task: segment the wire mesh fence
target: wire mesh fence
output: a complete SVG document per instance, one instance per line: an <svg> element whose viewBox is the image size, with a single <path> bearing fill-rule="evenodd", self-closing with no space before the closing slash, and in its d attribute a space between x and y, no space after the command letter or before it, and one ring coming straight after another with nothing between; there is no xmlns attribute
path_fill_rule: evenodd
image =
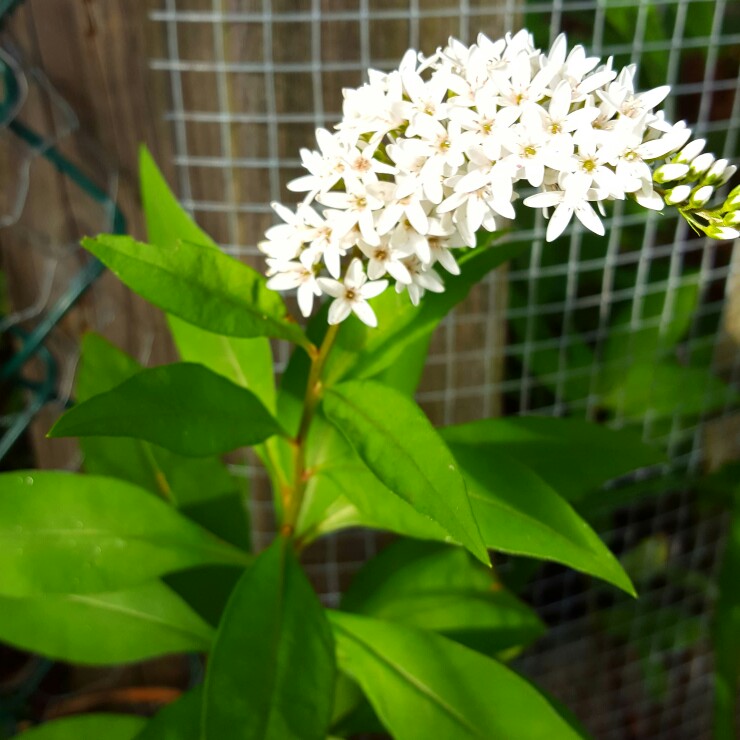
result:
<svg viewBox="0 0 740 740"><path fill-rule="evenodd" d="M686 477L717 466L737 451L740 442L735 391L740 371L737 264L732 247L698 238L681 220L635 210L618 202L607 220L607 238L597 239L574 226L555 244L545 244L541 216L520 221L506 239L527 242L525 254L485 282L436 333L418 397L434 422L446 424L499 414L571 415L641 428L644 439L665 449L674 478L664 495L603 511L599 521L606 540L641 572L642 599L629 603L558 568L544 567L525 590L552 630L537 648L519 660L519 666L568 703L600 738L707 737L711 722L711 659L706 639L724 530L724 515L700 513ZM720 0L554 0L550 1L348 0L164 0L150 15L167 41L162 54L150 60L151 69L168 77L179 190L185 204L230 254L256 260L256 243L271 221L270 200L295 201L284 185L297 174L299 147L312 147L315 127L329 127L340 119L343 87L360 85L368 68L391 69L409 46L430 53L452 36L471 43L480 31L492 37L526 26L544 48L562 31L596 55L614 57L616 66L637 62L641 89L668 83L673 89L666 116L686 120L718 156L736 157L739 129L740 6ZM378 546L372 534L328 538L310 566L329 603L335 603L350 575ZM629 390L609 391L611 378L626 375L644 356L641 335L670 340L671 368L638 375ZM664 388L677 383L683 404L666 401ZM257 504L255 522L268 530L270 524Z"/></svg>
<svg viewBox="0 0 740 740"><path fill-rule="evenodd" d="M724 546L725 514L699 507L692 479L739 454L740 428L736 391L740 377L740 258L730 245L698 238L681 219L648 213L617 202L606 220L607 238L597 238L574 225L555 244L545 244L542 216L526 214L503 239L524 244L523 254L485 281L435 334L418 398L435 423L448 424L491 416L519 414L569 415L639 429L645 440L665 450L667 462L662 471L645 471L607 492L612 503L590 512L602 536L630 567L642 597L634 603L571 572L549 565L535 571L500 558L501 575L524 586L524 593L551 628L546 638L516 662L518 667L571 707L598 738L694 738L710 736L712 667L707 633L716 596L716 574ZM161 46L153 50L149 68L166 80L170 96L166 118L171 126L179 195L201 224L230 253L257 263L256 244L272 221L271 200L294 201L285 184L299 173L298 149L313 146L315 127L330 127L341 118L342 88L360 85L368 68L392 69L409 46L430 53L452 36L471 43L481 31L493 38L526 26L545 49L562 30L596 56L614 55L615 66L638 62L640 88L671 84L667 117L686 120L717 155L737 159L740 130L740 4L718 0L462 0L163 0L153 5L149 21ZM307 567L327 603L336 604L354 571L383 544L372 532L351 533L325 539L307 553ZM261 493L262 473L256 466L234 467L254 482L255 545L262 546L272 534L271 506ZM75 259L54 237L49 259L39 266L39 291L27 310L40 311L49 303L59 254ZM108 322L105 295L94 295L91 324ZM67 365L62 397L68 396L74 362ZM286 348L277 345L278 371L286 365ZM96 221L87 231L107 230Z"/></svg>

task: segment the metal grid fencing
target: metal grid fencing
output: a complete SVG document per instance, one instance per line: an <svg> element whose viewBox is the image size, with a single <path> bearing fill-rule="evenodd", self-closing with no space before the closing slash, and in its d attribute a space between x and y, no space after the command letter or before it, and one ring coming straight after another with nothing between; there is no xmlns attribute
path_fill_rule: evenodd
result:
<svg viewBox="0 0 740 740"><path fill-rule="evenodd" d="M707 639L716 571L723 545L724 518L700 511L689 483L675 479L716 468L740 450L740 433L735 392L740 378L740 260L732 245L698 238L680 218L636 210L618 201L606 220L607 238L596 238L574 225L555 244L545 244L541 215L524 216L508 239L530 243L525 255L486 281L437 331L418 398L435 422L446 424L499 414L571 415L641 428L644 438L666 450L674 477L665 494L601 513L601 533L637 572L642 598L630 603L572 573L545 566L525 591L553 629L542 643L519 661L520 667L572 706L599 738L708 737L711 711L711 660ZM169 79L172 103L166 115L172 126L180 196L202 225L231 253L254 261L257 242L272 219L269 201L295 201L284 185L298 173L298 148L313 145L315 127L333 125L340 117L342 87L360 85L367 68L393 69L409 46L429 53L452 35L469 43L481 31L494 37L527 26L543 49L562 31L596 55L613 55L617 66L637 61L642 89L666 83L674 89L667 105L668 118L686 120L717 155L737 159L740 128L740 5L722 0L504 0L164 0L149 16L166 41L161 55L150 60L151 68ZM311 567L329 603L335 603L350 574L376 549L376 538L365 534L327 539ZM653 372L616 393L606 381L627 373L638 358L640 334L655 329L662 342L680 326L669 348L673 370ZM256 502L257 544L269 534L268 506ZM665 399L667 380L684 400L683 405ZM692 297L691 315L681 318L687 289ZM281 347L279 369L287 359Z"/></svg>

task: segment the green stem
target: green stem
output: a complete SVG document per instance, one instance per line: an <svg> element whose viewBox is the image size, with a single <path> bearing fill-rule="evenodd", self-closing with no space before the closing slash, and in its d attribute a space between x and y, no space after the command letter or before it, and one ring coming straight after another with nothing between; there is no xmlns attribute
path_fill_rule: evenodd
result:
<svg viewBox="0 0 740 740"><path fill-rule="evenodd" d="M164 499L170 503L175 504L175 498L168 481L164 473L157 462L150 444L146 442L142 441L141 446L145 456L151 468L157 488Z"/></svg>
<svg viewBox="0 0 740 740"><path fill-rule="evenodd" d="M303 501L308 480L305 461L305 446L310 426L323 391L322 374L327 359L336 338L340 325L330 325L327 331L318 353L312 356L304 400L303 410L298 433L293 442L295 451L294 482L286 497L283 524L280 531L283 536L289 537L293 535Z"/></svg>

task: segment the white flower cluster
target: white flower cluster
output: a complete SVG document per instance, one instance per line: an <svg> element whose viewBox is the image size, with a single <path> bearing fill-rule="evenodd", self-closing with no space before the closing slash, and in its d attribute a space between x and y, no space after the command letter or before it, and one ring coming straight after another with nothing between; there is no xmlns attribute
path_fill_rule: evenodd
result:
<svg viewBox="0 0 740 740"><path fill-rule="evenodd" d="M505 220L515 218L513 203L521 187L531 191L522 204L549 214L547 241L559 237L574 215L589 230L603 235L603 202L631 197L646 208L660 209L666 204L653 172L686 144L691 132L683 122L672 125L653 109L669 94L667 85L640 94L634 90L634 65L618 72L578 46L567 52L565 36L558 37L547 55L535 48L530 33L523 31L494 42L483 35L470 47L454 40L427 59L410 50L397 69L388 74L370 70L368 84L344 91L343 119L333 132L317 129L318 151L300 151L307 174L287 184L290 190L307 195L294 212L278 203L272 205L284 223L270 228L259 248L267 256L269 287L276 290L296 289L302 315L311 314L314 298L324 293L333 297L328 323L339 323L352 312L371 327L377 320L367 300L381 293L392 280L398 293L406 290L415 305L426 291L442 292L445 286L434 267L437 263L452 275L460 272L452 250L461 246L475 247L477 230L495 231Z"/></svg>

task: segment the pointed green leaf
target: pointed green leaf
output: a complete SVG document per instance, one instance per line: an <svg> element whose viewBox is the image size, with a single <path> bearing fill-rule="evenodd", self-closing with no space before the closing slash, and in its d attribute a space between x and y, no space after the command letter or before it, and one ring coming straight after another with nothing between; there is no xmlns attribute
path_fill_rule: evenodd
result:
<svg viewBox="0 0 740 740"><path fill-rule="evenodd" d="M174 245L148 245L128 237L103 234L95 238L85 238L81 244L102 262L130 288L147 300L167 312L210 332L244 338L265 336L286 339L307 348L310 346L301 328L290 319L280 296L267 288L264 277L246 265L216 249L186 241L180 241Z"/></svg>
<svg viewBox="0 0 740 740"><path fill-rule="evenodd" d="M433 520L484 563L489 564L488 556L469 503L464 481L450 452L427 418L415 403L403 394L373 381L349 381L327 390L323 403L324 414L346 436L370 470L391 490L423 514Z"/></svg>
<svg viewBox="0 0 740 740"><path fill-rule="evenodd" d="M157 580L125 590L104 594L64 594L25 598L0 597L0 640L26 650L38 653L53 659L91 665L105 665L137 661L173 653L207 651L214 632L188 605L166 586Z"/></svg>
<svg viewBox="0 0 740 740"><path fill-rule="evenodd" d="M587 523L541 478L532 470L502 452L484 453L474 445L451 444L450 448L465 476L469 497L485 543L489 548L513 554L555 561L610 582L633 596L635 591L624 569Z"/></svg>
<svg viewBox="0 0 740 740"><path fill-rule="evenodd" d="M158 498L135 486L112 478L44 471L19 471L0 475L0 595L21 597L57 593L105 593L128 588L167 573L209 563L246 564L247 556L201 529Z"/></svg>
<svg viewBox="0 0 740 740"><path fill-rule="evenodd" d="M168 316L168 322L175 345L182 360L191 363L199 363L236 384L253 392L272 413L275 409L275 400L276 394L273 373L273 360L269 342L266 338L243 339L214 334L172 316Z"/></svg>
<svg viewBox="0 0 740 740"><path fill-rule="evenodd" d="M642 468L665 462L664 456L657 450L642 442L641 435L634 429L613 430L603 426L581 420L546 417L510 417L475 421L442 429L441 434L448 444L457 444L476 447L482 457L500 452L529 467L554 488L557 493L572 502L578 501L610 480Z"/></svg>
<svg viewBox="0 0 740 740"><path fill-rule="evenodd" d="M436 634L389 622L332 611L330 615L337 645L339 667L359 684L383 723L396 740L426 740L430 738L491 740L519 738L530 740L562 740L580 737L544 697L527 681L498 662Z"/></svg>
<svg viewBox="0 0 740 740"><path fill-rule="evenodd" d="M49 437L87 436L128 437L148 441L180 454L198 457L226 452L242 446L253 445L281 432L279 425L255 395L198 364L178 363L143 370L112 390L94 397L72 408L59 419L49 433Z"/></svg>
<svg viewBox="0 0 740 740"><path fill-rule="evenodd" d="M303 539L310 541L328 532L355 526L384 530L411 537L449 542L456 541L439 524L422 514L384 485L368 468L344 436L319 414L314 418L307 442L307 467L312 473L307 484L304 502L297 525L297 533Z"/></svg>
<svg viewBox="0 0 740 740"><path fill-rule="evenodd" d="M146 724L146 719L135 715L95 713L67 717L42 724L25 731L19 736L24 740L97 740L101 738L108 740L133 740Z"/></svg>
<svg viewBox="0 0 740 740"><path fill-rule="evenodd" d="M190 518L211 530L218 536L245 550L249 550L250 538L248 518L243 495L239 485L218 457L196 458L182 456L142 440L104 437L87 437L79 440L84 456L83 464L86 472L97 475L106 475L128 481L165 498L184 510ZM80 402L110 390L139 372L142 368L134 359L99 335L90 332L82 338L79 364L76 379L76 400Z"/></svg>
<svg viewBox="0 0 740 740"><path fill-rule="evenodd" d="M135 740L201 740L200 724L202 697L202 686L198 686L184 694L178 699L162 709L150 720L136 737Z"/></svg>
<svg viewBox="0 0 740 740"><path fill-rule="evenodd" d="M272 365L272 355L269 342L266 338L241 339L215 334L183 321L174 316L168 316L168 323L181 358L188 362L199 362L236 383L253 391L271 412L275 410L274 399L275 394ZM146 147L141 147L139 159L140 183L149 243L174 248L180 240L217 248L216 244L195 223L180 205Z"/></svg>
<svg viewBox="0 0 740 740"><path fill-rule="evenodd" d="M180 240L216 247L215 243L207 233L201 230L179 203L156 164L151 154L145 146L141 146L139 152L139 172L141 193L146 223L148 240L157 245L170 246Z"/></svg>
<svg viewBox="0 0 740 740"><path fill-rule="evenodd" d="M203 710L203 740L243 739L276 740L324 740L330 719L335 672L331 631L322 608L293 553L291 542L279 536L244 575L234 591L220 625L207 670Z"/></svg>
<svg viewBox="0 0 740 740"><path fill-rule="evenodd" d="M479 651L493 654L509 648L526 645L544 633L544 627L536 614L495 580L491 571L478 564L465 550L437 543L408 540L398 540L383 550L357 573L342 600L341 606L343 610L437 632Z"/></svg>

